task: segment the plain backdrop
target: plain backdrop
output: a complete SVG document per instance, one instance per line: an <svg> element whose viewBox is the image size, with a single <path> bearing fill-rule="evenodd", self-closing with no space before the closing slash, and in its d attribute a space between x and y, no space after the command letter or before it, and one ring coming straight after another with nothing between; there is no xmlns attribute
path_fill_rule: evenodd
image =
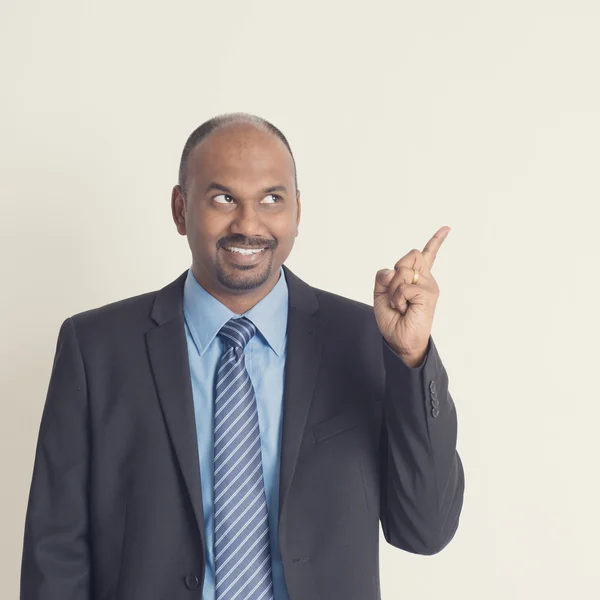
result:
<svg viewBox="0 0 600 600"><path fill-rule="evenodd" d="M448 548L432 557L415 556L387 545L381 532L381 579L384 600L519 600L599 597L599 325L600 5L597 0L472 0L403 2L266 1L0 0L0 246L2 334L0 338L0 577L3 599L17 599L24 521L36 441L60 324L74 313L165 286L191 264L187 239L178 235L170 215L170 195L183 145L190 132L207 118L229 111L251 112L271 121L286 133L296 157L303 209L300 233L287 265L309 284L371 304L375 271L391 265L413 248L421 249L440 226L452 226L432 271L441 289L432 332L447 372L459 419L458 447L466 472L465 500L459 530Z"/></svg>

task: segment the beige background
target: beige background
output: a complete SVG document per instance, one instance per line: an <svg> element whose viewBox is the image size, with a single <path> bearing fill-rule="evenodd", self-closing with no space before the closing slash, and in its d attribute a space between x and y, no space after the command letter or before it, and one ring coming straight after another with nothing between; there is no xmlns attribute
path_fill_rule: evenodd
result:
<svg viewBox="0 0 600 600"><path fill-rule="evenodd" d="M60 323L76 312L165 286L191 264L187 240L177 234L170 215L170 195L185 137L204 120L218 113L240 110L266 117L285 132L295 152L304 207L300 235L287 265L310 284L371 303L375 271L390 266L413 247L421 248L441 225L452 226L433 269L441 290L433 328L459 415L459 449L466 469L466 493L460 529L449 547L434 557L413 556L387 545L382 536L381 565L383 599L429 600L588 599L598 598L599 520L598 248L600 136L600 4L595 0L544 0L383 2L269 1L197 2L0 0L0 159L2 311L0 413L0 578L3 598L17 598L24 519L37 435Z"/></svg>

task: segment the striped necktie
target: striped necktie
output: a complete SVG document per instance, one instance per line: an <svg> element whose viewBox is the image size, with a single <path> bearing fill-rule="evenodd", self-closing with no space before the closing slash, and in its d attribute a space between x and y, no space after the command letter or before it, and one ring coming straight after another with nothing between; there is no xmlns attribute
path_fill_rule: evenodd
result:
<svg viewBox="0 0 600 600"><path fill-rule="evenodd" d="M214 421L214 542L216 600L272 600L274 596L272 579L269 528L261 455L261 442L255 393L245 365L244 348L257 331L255 325L245 317L230 319L218 333L227 347L217 366Z"/></svg>

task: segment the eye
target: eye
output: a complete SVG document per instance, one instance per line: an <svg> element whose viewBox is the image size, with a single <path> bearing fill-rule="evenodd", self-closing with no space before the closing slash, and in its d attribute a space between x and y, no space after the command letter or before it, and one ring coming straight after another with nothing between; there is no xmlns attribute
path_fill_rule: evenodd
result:
<svg viewBox="0 0 600 600"><path fill-rule="evenodd" d="M227 194L220 194L212 198L218 203L225 204L229 204L232 203L227 200L229 200L233 201L233 198ZM221 198L225 198L225 201L219 200L218 199Z"/></svg>
<svg viewBox="0 0 600 600"><path fill-rule="evenodd" d="M282 200L281 196L280 196L276 194L269 194L264 198L271 198L275 199L275 202L265 202L268 204L273 204L281 201Z"/></svg>

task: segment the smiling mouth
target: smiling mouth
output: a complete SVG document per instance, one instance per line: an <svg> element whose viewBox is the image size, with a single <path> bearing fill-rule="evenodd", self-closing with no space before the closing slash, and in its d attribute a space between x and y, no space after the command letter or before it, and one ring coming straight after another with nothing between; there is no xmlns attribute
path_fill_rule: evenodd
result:
<svg viewBox="0 0 600 600"><path fill-rule="evenodd" d="M268 249L264 247L262 248L247 248L232 246L223 246L223 249L229 252L244 255L253 255L263 252Z"/></svg>

